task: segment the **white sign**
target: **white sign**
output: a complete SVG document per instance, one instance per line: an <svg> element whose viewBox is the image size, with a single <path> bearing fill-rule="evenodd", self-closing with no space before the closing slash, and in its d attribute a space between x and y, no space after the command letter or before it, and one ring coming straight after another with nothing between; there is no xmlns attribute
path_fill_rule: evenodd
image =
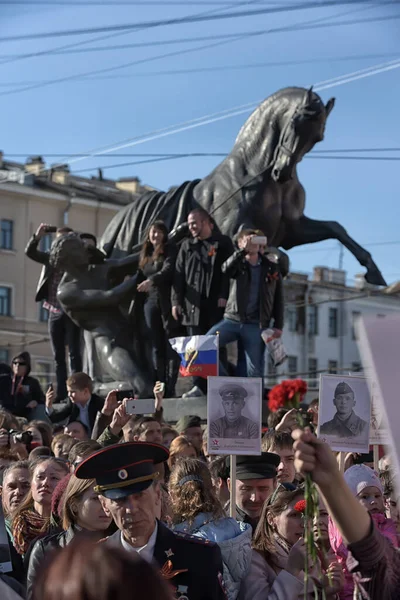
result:
<svg viewBox="0 0 400 600"><path fill-rule="evenodd" d="M261 378L213 377L208 377L207 411L208 443L208 453L216 455L261 455L261 416L262 382Z"/></svg>
<svg viewBox="0 0 400 600"><path fill-rule="evenodd" d="M127 414L150 414L154 413L155 409L154 399L129 399L126 403L126 410Z"/></svg>
<svg viewBox="0 0 400 600"><path fill-rule="evenodd" d="M318 426L317 433L318 437L327 442L333 450L338 451L365 453L369 452L369 435L371 411L370 395L367 382L364 377L333 375L321 375L320 381Z"/></svg>
<svg viewBox="0 0 400 600"><path fill-rule="evenodd" d="M387 316L383 319L375 317L362 317L357 324L357 330L359 341L359 349L363 362L364 368L376 383L376 387L383 411L384 417L388 430L389 444L394 450L391 457L393 464L393 471L397 480L397 489L400 490L400 435L399 380L398 376L400 360L400 316Z"/></svg>

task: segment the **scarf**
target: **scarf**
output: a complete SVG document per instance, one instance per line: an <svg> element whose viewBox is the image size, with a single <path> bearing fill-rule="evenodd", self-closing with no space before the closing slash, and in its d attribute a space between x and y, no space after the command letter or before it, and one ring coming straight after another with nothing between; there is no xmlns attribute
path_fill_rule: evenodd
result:
<svg viewBox="0 0 400 600"><path fill-rule="evenodd" d="M27 509L19 514L13 521L12 528L12 533L14 541L14 546L16 550L20 555L24 555L27 551L32 541L47 531L49 524L49 518L40 516L37 512L32 509Z"/></svg>

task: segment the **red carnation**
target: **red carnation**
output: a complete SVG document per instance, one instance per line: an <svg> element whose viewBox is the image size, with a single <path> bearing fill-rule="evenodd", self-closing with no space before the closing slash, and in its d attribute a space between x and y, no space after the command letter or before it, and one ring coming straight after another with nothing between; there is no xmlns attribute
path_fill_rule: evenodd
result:
<svg viewBox="0 0 400 600"><path fill-rule="evenodd" d="M294 506L294 510L303 514L305 514L306 508L306 501L304 500L299 500Z"/></svg>
<svg viewBox="0 0 400 600"><path fill-rule="evenodd" d="M307 383L299 378L294 380L285 380L271 389L268 396L268 407L271 412L275 412L280 408L284 407L289 409L298 407L304 396L307 391Z"/></svg>

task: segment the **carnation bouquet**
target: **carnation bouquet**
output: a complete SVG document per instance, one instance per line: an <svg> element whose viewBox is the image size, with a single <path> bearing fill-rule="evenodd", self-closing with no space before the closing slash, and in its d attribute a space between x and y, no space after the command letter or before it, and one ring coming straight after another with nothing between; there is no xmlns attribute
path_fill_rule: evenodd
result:
<svg viewBox="0 0 400 600"><path fill-rule="evenodd" d="M302 400L307 391L307 383L301 379L291 379L283 381L279 384L275 386L270 390L268 398L268 407L271 412L275 412L280 408L289 408L287 409L297 408Z"/></svg>

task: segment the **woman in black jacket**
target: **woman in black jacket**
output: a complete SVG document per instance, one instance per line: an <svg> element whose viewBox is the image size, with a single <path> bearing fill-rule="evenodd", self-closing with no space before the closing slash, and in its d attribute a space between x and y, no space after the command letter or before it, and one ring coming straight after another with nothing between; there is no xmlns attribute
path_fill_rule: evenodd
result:
<svg viewBox="0 0 400 600"><path fill-rule="evenodd" d="M12 363L12 369L11 406L6 408L10 410L15 415L31 419L32 412L40 404L45 405L45 396L40 384L36 378L30 376L31 366L31 358L29 352L22 352L13 358Z"/></svg>
<svg viewBox="0 0 400 600"><path fill-rule="evenodd" d="M163 221L155 221L149 229L140 253L139 264L139 276L142 280L136 290L143 296L142 301L144 319L152 347L152 360L154 372L154 382L158 381L167 383L166 397L170 396L175 384L174 378L169 367L169 361L179 364L179 359L168 342L168 335L172 324L170 295L176 256L176 248L168 243L168 231Z"/></svg>
<svg viewBox="0 0 400 600"><path fill-rule="evenodd" d="M33 586L45 556L53 550L67 546L77 534L85 535L96 541L100 540L107 535L107 531L111 524L112 518L106 515L100 503L98 495L94 491L95 481L78 479L73 474L69 481L62 501L61 510L63 518L62 522L63 532L39 539L35 542L29 556L29 563L27 571L27 596L28 600L32 597Z"/></svg>

